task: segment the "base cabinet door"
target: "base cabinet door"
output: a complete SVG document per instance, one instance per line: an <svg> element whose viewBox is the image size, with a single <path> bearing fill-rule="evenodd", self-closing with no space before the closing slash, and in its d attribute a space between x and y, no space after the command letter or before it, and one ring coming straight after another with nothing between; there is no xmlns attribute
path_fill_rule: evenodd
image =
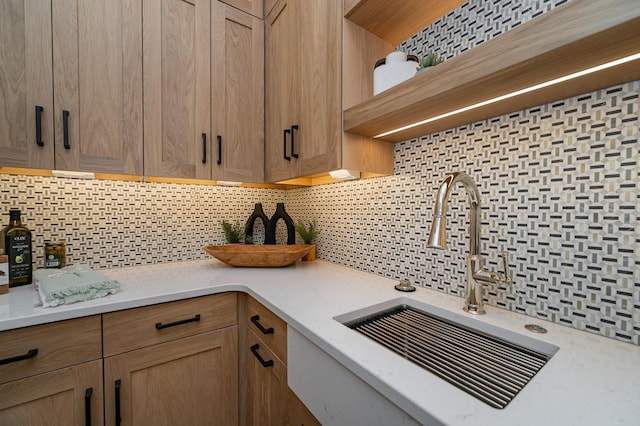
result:
<svg viewBox="0 0 640 426"><path fill-rule="evenodd" d="M0 425L40 426L103 425L102 360L97 360L1 384L0 385Z"/></svg>
<svg viewBox="0 0 640 426"><path fill-rule="evenodd" d="M238 424L237 325L172 341L105 358L105 419L107 425L191 425L233 425Z"/></svg>

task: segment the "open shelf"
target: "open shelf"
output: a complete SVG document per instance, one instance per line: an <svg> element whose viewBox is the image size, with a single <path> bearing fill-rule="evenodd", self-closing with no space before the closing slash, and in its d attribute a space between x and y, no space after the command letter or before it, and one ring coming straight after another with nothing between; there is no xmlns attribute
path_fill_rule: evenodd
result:
<svg viewBox="0 0 640 426"><path fill-rule="evenodd" d="M380 0L344 0L344 14L346 18L391 44L396 45L416 33L466 1L467 0L404 0L400 1Z"/></svg>
<svg viewBox="0 0 640 426"><path fill-rule="evenodd" d="M344 131L372 138L391 130L445 114L462 108L634 54L640 53L640 9L636 0L582 0L567 3L441 64L344 111ZM379 138L391 142L399 142L442 130L447 129L623 83L640 79L640 58L629 62L584 76L478 107Z"/></svg>

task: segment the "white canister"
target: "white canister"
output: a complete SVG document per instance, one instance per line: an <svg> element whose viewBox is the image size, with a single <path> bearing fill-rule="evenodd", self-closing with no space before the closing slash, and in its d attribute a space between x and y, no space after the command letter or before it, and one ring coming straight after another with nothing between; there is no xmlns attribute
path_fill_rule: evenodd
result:
<svg viewBox="0 0 640 426"><path fill-rule="evenodd" d="M395 51L387 55L385 59L377 62L381 65L375 66L373 77L373 94L375 95L396 85L414 76L418 65L417 58L411 54L408 59L406 52Z"/></svg>

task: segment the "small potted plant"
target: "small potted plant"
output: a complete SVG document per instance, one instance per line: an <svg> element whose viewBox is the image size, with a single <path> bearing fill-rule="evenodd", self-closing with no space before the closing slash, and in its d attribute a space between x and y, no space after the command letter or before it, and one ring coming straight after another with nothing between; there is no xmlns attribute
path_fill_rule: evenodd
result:
<svg viewBox="0 0 640 426"><path fill-rule="evenodd" d="M430 53L418 60L418 65L417 69L416 74L418 74L433 66L438 65L444 61L439 57L437 53Z"/></svg>
<svg viewBox="0 0 640 426"><path fill-rule="evenodd" d="M311 248L308 254L301 259L304 261L311 261L316 259L315 246L312 242L317 238L319 232L317 228L315 220L308 222L308 226L305 226L304 222L299 221L295 224L295 228L298 233L303 240L304 244L311 245Z"/></svg>
<svg viewBox="0 0 640 426"><path fill-rule="evenodd" d="M241 243L243 240L245 232L244 226L237 221L233 224L224 220L221 222L224 233L226 242L230 244Z"/></svg>

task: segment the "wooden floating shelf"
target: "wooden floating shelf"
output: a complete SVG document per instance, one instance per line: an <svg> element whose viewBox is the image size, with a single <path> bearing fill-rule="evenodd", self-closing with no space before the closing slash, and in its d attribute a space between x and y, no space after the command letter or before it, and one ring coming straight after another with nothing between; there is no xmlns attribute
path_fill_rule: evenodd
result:
<svg viewBox="0 0 640 426"><path fill-rule="evenodd" d="M466 1L467 0L404 0L400 1L378 0L344 0L344 16L351 21L389 43L396 45L413 35Z"/></svg>
<svg viewBox="0 0 640 426"><path fill-rule="evenodd" d="M370 137L516 91L640 52L640 9L636 0L582 0L567 3L410 79L344 111L344 131ZM539 105L623 83L640 79L640 59L631 62L483 106L379 138L391 142L398 142Z"/></svg>

